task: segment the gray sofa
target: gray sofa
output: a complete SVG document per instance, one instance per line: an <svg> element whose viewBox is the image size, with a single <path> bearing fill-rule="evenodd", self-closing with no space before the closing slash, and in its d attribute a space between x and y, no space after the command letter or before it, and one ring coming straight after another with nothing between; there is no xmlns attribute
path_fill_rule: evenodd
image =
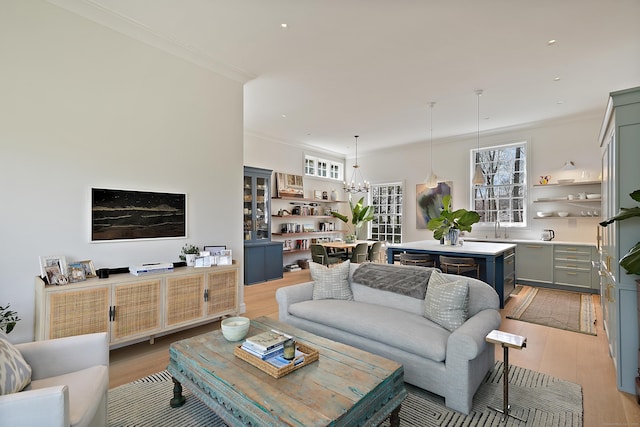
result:
<svg viewBox="0 0 640 427"><path fill-rule="evenodd" d="M385 290L377 289L353 281L353 274L359 264L352 264L349 276L354 300L312 299L314 282L307 282L278 289L276 293L280 321L324 337L356 347L401 363L404 367L406 382L444 397L446 406L463 413L468 414L472 406L473 397L486 374L494 366L494 345L486 343L485 338L489 332L499 327L501 320L498 295L490 285L476 279L464 277L469 283L469 317L463 325L451 332L424 317L424 300ZM444 274L452 280L459 280L461 276Z"/></svg>

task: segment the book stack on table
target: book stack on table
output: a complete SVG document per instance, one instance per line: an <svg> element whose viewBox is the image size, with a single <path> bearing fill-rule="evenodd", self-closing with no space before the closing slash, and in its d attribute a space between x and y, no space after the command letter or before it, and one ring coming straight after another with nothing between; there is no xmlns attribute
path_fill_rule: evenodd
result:
<svg viewBox="0 0 640 427"><path fill-rule="evenodd" d="M270 330L246 339L241 346L241 349L277 367L285 366L291 363L291 360L284 359L283 355L284 351L284 342L294 337L275 330ZM295 364L302 363L305 359L297 357L304 354L297 350L294 357Z"/></svg>

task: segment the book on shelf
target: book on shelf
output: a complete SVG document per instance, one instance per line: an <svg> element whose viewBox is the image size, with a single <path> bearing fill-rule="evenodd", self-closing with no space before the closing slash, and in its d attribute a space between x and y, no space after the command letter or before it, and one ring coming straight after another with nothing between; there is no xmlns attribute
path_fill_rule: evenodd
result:
<svg viewBox="0 0 640 427"><path fill-rule="evenodd" d="M283 354L284 350L284 346L280 345L266 352L262 352L257 350L250 345L245 342L242 344L241 349L261 359L261 360L265 360L272 357L278 356Z"/></svg>
<svg viewBox="0 0 640 427"><path fill-rule="evenodd" d="M270 330L248 338L245 341L245 345L246 344L259 352L266 352L280 345L285 341L292 338L292 336L283 333L275 330Z"/></svg>
<svg viewBox="0 0 640 427"><path fill-rule="evenodd" d="M292 362L294 362L294 366L304 362L304 356L306 355L297 349L296 350L294 359L290 360L285 359L282 355L271 357L265 360L265 361L269 363L277 368L281 368L287 366Z"/></svg>

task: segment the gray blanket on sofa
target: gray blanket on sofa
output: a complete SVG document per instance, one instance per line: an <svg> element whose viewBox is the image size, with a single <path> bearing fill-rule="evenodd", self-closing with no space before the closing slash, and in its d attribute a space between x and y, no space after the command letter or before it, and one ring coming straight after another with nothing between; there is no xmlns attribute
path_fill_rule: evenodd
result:
<svg viewBox="0 0 640 427"><path fill-rule="evenodd" d="M392 292L420 299L424 299L426 294L427 285L433 268L387 264L366 263L359 266L353 274L353 281L373 288Z"/></svg>

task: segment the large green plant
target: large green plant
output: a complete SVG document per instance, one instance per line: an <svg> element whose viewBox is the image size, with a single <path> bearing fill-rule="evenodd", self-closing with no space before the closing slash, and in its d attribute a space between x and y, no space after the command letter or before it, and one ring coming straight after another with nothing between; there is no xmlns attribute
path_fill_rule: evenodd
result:
<svg viewBox="0 0 640 427"><path fill-rule="evenodd" d="M472 225L480 221L480 215L475 211L469 211L465 209L459 209L455 211L451 211L451 195L445 195L443 198L443 209L439 217L433 218L428 222L427 227L428 229L433 231L433 235L436 240L441 240L452 229L458 229L462 231L472 232Z"/></svg>
<svg viewBox="0 0 640 427"><path fill-rule="evenodd" d="M349 201L351 212L351 223L353 226L353 230L349 225L349 218L346 216L332 210L331 215L343 221L347 226L352 235L356 236L358 231L363 224L374 219L374 211L372 206L364 206L364 196L355 204L354 205L350 199Z"/></svg>
<svg viewBox="0 0 640 427"><path fill-rule="evenodd" d="M629 250L630 251L619 260L619 265L625 269L630 274L640 275L640 242L639 242ZM620 221L634 217L640 217L640 207L635 207L631 208L622 208L618 214L604 221L600 222L600 225L604 227L616 221ZM630 197L635 201L640 202L640 189L630 193Z"/></svg>

